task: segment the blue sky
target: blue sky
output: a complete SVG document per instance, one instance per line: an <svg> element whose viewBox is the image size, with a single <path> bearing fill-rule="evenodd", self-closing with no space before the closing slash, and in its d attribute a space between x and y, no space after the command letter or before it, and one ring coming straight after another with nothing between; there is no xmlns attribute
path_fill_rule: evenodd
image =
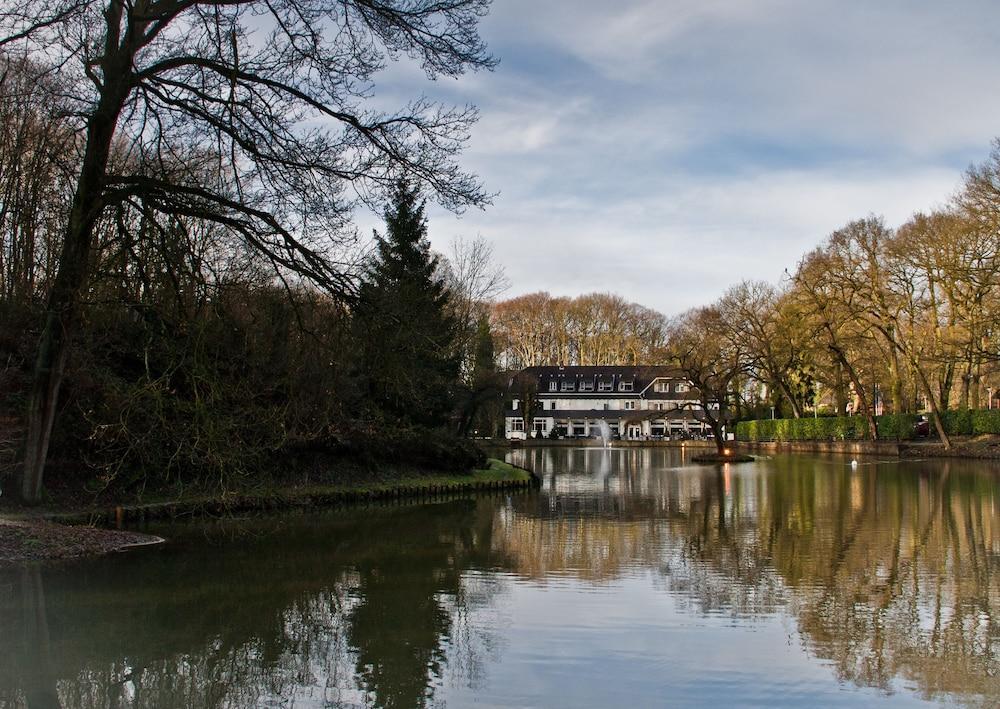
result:
<svg viewBox="0 0 1000 709"><path fill-rule="evenodd" d="M628 0L612 3L590 0L497 0L481 31L501 63L495 71L427 84L412 67L393 67L379 87L384 96L413 97L417 90L455 103L476 103L482 114L462 161L499 195L489 209L457 216L431 209L431 240L442 251L454 236L481 234L491 241L513 284L509 296L544 289L559 295L608 290L671 315L717 298L731 284L748 277L774 281L830 232L850 220L875 212L897 225L915 211L939 206L955 191L969 162L985 160L992 139L1000 135L1000 4L993 0L949 2L825 0Z"/></svg>

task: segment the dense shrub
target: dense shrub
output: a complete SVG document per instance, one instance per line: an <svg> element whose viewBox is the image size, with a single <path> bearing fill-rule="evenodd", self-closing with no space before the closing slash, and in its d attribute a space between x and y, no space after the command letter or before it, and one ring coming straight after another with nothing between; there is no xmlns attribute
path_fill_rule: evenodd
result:
<svg viewBox="0 0 1000 709"><path fill-rule="evenodd" d="M1000 410L975 410L971 411L971 419L972 433L977 434L1000 434Z"/></svg>
<svg viewBox="0 0 1000 709"><path fill-rule="evenodd" d="M472 444L444 431L420 429L402 421L380 420L370 433L355 433L363 406L345 312L335 304L303 292L290 294L271 288L233 285L219 291L193 315L181 316L167 308L127 308L105 304L89 307L66 371L61 408L51 443L47 482L53 489L106 491L156 490L190 485L229 488L283 475L297 461L320 461L345 455L369 464L390 463L460 474L484 463L484 455ZM19 443L38 332L29 329L40 317L28 307L0 304L0 485L14 464L12 443Z"/></svg>
<svg viewBox="0 0 1000 709"><path fill-rule="evenodd" d="M973 433L973 420L972 411L967 409L942 412L941 417L946 433L950 435L969 435Z"/></svg>
<svg viewBox="0 0 1000 709"><path fill-rule="evenodd" d="M868 423L866 417L831 417L745 421L737 424L736 435L738 440L753 442L760 441L860 440L868 437ZM877 416L880 437L887 439L905 439L912 438L917 417L911 414Z"/></svg>
<svg viewBox="0 0 1000 709"><path fill-rule="evenodd" d="M363 430L359 429L347 433L340 451L372 464L385 463L415 467L458 474L469 472L474 469L486 467L486 456L483 450L471 440L459 438L445 431L416 427L389 429L378 427Z"/></svg>
<svg viewBox="0 0 1000 709"><path fill-rule="evenodd" d="M786 419L745 421L738 423L736 433L738 440L750 441L859 440L867 437L868 431L867 420L863 417L854 417ZM950 436L961 435L1000 434L1000 410L954 410L942 412L941 419L946 432ZM907 440L914 437L914 430L918 417L915 413L878 416L879 438ZM933 423L929 435L935 436Z"/></svg>

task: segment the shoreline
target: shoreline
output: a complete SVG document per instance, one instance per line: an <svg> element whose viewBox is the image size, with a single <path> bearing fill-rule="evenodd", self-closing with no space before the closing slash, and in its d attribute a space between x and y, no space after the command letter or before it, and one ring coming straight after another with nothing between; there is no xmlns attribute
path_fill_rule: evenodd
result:
<svg viewBox="0 0 1000 709"><path fill-rule="evenodd" d="M0 516L0 567L28 563L67 561L76 559L94 557L159 545L166 541L161 537L132 531L114 530L90 526L77 526L61 524L41 518L7 518Z"/></svg>
<svg viewBox="0 0 1000 709"><path fill-rule="evenodd" d="M463 475L428 474L420 476L408 475L395 479L341 485L327 484L280 486L258 492L246 492L220 496L198 496L168 501L90 506L83 509L8 508L0 510L0 564L73 559L158 545L164 542L163 538L122 529L127 525L157 520L173 520L200 516L332 507L396 500L444 499L457 495L479 492L524 491L539 486L540 480L531 470L490 458L488 467Z"/></svg>
<svg viewBox="0 0 1000 709"><path fill-rule="evenodd" d="M971 460L1000 460L1000 437L986 435L966 438L953 437L951 449L946 449L935 439L920 441L907 440L853 441L781 441L759 442L733 441L733 447L742 450L771 454L794 453L824 453L850 455L874 455L893 456L901 459L930 457L944 459Z"/></svg>

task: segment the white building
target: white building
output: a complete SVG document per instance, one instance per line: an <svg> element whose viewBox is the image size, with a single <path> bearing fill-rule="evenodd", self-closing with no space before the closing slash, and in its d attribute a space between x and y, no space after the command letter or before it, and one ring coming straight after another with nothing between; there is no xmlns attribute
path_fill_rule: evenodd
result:
<svg viewBox="0 0 1000 709"><path fill-rule="evenodd" d="M613 438L628 440L647 440L664 438L707 435L710 429L701 419L701 405L689 382L672 368L660 366L591 366L569 367L546 366L527 368L512 377L509 386L509 406L505 413L505 436L514 440L536 437L588 438L601 436L602 428Z"/></svg>

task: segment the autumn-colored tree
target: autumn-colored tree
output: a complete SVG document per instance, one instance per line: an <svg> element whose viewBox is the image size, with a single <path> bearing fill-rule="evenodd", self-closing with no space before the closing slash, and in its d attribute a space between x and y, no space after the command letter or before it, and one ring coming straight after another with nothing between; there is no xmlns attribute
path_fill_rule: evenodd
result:
<svg viewBox="0 0 1000 709"><path fill-rule="evenodd" d="M734 324L737 313L731 301L724 297L718 304L689 311L678 318L671 326L663 360L679 369L695 388L700 406L697 412L712 430L719 455L723 455L725 443L724 427L730 420L737 393L736 381L751 366L747 347Z"/></svg>
<svg viewBox="0 0 1000 709"><path fill-rule="evenodd" d="M492 310L492 323L498 346L498 355L503 366L512 369L541 365L622 365L646 363L663 343L667 322L660 313L628 301L616 295L596 293L572 298L553 297L543 292L525 295L497 303Z"/></svg>

